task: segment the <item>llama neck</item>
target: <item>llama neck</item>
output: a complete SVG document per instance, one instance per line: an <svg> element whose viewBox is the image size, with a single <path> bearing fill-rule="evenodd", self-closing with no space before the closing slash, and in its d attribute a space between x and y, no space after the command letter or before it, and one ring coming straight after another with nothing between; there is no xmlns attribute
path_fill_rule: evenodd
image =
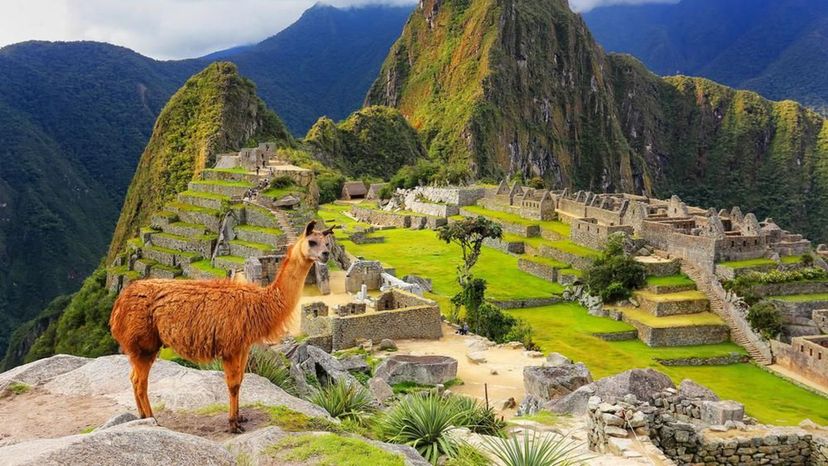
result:
<svg viewBox="0 0 828 466"><path fill-rule="evenodd" d="M292 246L288 251L277 273L276 279L269 285L268 290L274 303L278 302L279 312L278 320L282 322L285 314L290 314L296 306L302 294L306 278L314 261L300 255L298 248Z"/></svg>

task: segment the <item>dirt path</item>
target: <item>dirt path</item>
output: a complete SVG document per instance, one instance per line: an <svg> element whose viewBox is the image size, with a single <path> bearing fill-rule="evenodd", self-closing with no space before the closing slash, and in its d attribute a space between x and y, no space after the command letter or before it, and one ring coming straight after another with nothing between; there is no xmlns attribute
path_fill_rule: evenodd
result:
<svg viewBox="0 0 828 466"><path fill-rule="evenodd" d="M492 347L485 351L486 363L476 364L469 361L466 355L470 349L465 342L473 341L475 337L456 335L452 327L444 324L442 338L436 341L422 340L397 340L398 354L427 355L443 355L455 358L458 362L458 376L465 384L451 387L451 391L473 397L483 401L485 397L485 385L488 385L488 398L490 403L505 419L515 415L515 409L501 409L504 401L511 397L519 403L524 396L523 375L523 366L542 365L543 358L531 358L525 355L523 350L504 347Z"/></svg>

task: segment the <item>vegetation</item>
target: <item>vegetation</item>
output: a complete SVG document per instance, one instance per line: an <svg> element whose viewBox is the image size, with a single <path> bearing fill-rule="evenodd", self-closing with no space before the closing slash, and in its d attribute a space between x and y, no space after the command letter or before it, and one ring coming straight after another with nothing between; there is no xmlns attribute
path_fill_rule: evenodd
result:
<svg viewBox="0 0 828 466"><path fill-rule="evenodd" d="M357 438L351 438L329 433L320 435L314 434L306 434L284 438L268 448L268 453L278 460L325 466L361 466L365 465L388 466L405 466L405 461L401 455L388 452Z"/></svg>
<svg viewBox="0 0 828 466"><path fill-rule="evenodd" d="M604 302L612 302L629 298L633 290L645 284L645 272L644 267L623 251L623 243L625 236L621 234L614 234L609 237L604 252L585 273L585 281L592 291L600 296Z"/></svg>
<svg viewBox="0 0 828 466"><path fill-rule="evenodd" d="M295 383L290 373L290 363L284 354L279 352L274 351L264 346L254 346L251 350L248 360L246 372L253 373L265 378L278 387L295 396L296 392Z"/></svg>
<svg viewBox="0 0 828 466"><path fill-rule="evenodd" d="M315 158L351 177L359 177L370 176L382 178L399 170L402 166L413 163L425 156L425 151L417 133L397 110L387 107L374 106L360 109L338 124L323 116L308 132L304 140L305 145Z"/></svg>
<svg viewBox="0 0 828 466"><path fill-rule="evenodd" d="M31 390L31 386L25 383L14 381L8 385L7 390L15 395L19 395L27 393Z"/></svg>
<svg viewBox="0 0 828 466"><path fill-rule="evenodd" d="M768 301L763 301L750 306L746 317L753 330L759 333L763 338L768 339L776 338L781 332L783 328L780 312L772 302Z"/></svg>
<svg viewBox="0 0 828 466"><path fill-rule="evenodd" d="M677 274L679 275L665 276L646 276L646 285L651 286L676 286L695 285L695 282L684 274Z"/></svg>
<svg viewBox="0 0 828 466"><path fill-rule="evenodd" d="M783 270L773 270L769 272L751 272L747 274L739 276L734 279L723 282L723 287L728 290L745 299L748 304L752 304L760 299L753 291L753 287L757 285L786 283L808 281L828 281L828 272L820 268L801 268L803 269Z"/></svg>
<svg viewBox="0 0 828 466"><path fill-rule="evenodd" d="M499 225L483 217L479 216L475 218L468 218L442 226L437 231L438 238L447 243L454 243L460 246L464 263L458 267L458 282L462 287L471 277L471 270L479 258L484 239L500 239L503 231Z"/></svg>
<svg viewBox="0 0 828 466"><path fill-rule="evenodd" d="M505 439L486 439L486 444L503 466L570 466L584 463L588 459L576 451L581 445L560 434L541 433L526 429L521 436L515 436Z"/></svg>
<svg viewBox="0 0 828 466"><path fill-rule="evenodd" d="M333 417L342 420L348 419L355 421L359 421L369 413L373 411L372 405L373 401L371 396L366 389L357 384L349 384L343 380L330 384L316 391L311 397L309 401L323 408Z"/></svg>

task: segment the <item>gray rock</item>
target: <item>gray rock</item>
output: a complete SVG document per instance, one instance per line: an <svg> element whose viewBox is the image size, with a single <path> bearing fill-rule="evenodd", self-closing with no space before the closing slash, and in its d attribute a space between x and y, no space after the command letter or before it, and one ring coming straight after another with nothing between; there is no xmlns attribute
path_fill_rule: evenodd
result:
<svg viewBox="0 0 828 466"><path fill-rule="evenodd" d="M523 380L526 393L544 401L556 399L571 393L580 387L592 382L591 374L583 363L555 366L525 366L523 370Z"/></svg>
<svg viewBox="0 0 828 466"><path fill-rule="evenodd" d="M110 428L119 425L138 420L138 417L131 413L125 412L112 417L108 420L102 425L94 430L102 430Z"/></svg>
<svg viewBox="0 0 828 466"><path fill-rule="evenodd" d="M622 428L614 426L605 426L605 432L608 436L613 437L622 438L626 438L628 434L626 430Z"/></svg>
<svg viewBox="0 0 828 466"><path fill-rule="evenodd" d="M303 343L287 351L289 359L299 367L304 372L306 376L313 376L323 385L334 383L337 381L342 380L351 385L359 383L348 371L339 360L318 347Z"/></svg>
<svg viewBox="0 0 828 466"><path fill-rule="evenodd" d="M127 464L157 464L186 466L193 465L234 465L233 457L221 445L202 438L157 427L127 423L104 430L53 439L41 439L24 442L0 448L0 456L6 466L41 465L51 464L58 465L76 465L121 466Z"/></svg>
<svg viewBox="0 0 828 466"><path fill-rule="evenodd" d="M447 356L428 356L394 355L382 362L375 372L375 376L384 379L389 385L407 381L427 385L434 385L446 382L455 378L457 374L457 360Z"/></svg>
<svg viewBox="0 0 828 466"><path fill-rule="evenodd" d="M370 373L371 369L363 356L356 355L348 357L339 359L342 368L351 373L357 372L358 373Z"/></svg>
<svg viewBox="0 0 828 466"><path fill-rule="evenodd" d="M527 350L522 353L525 357L534 358L541 358L543 357L543 353L539 351L537 351Z"/></svg>
<svg viewBox="0 0 828 466"><path fill-rule="evenodd" d="M724 401L707 401L702 404L701 409L701 420L707 424L718 425L727 425L727 421L738 422L744 421L744 406L740 403L730 400Z"/></svg>
<svg viewBox="0 0 828 466"><path fill-rule="evenodd" d="M605 400L612 399L623 399L626 395L632 394L639 400L649 400L653 394L675 386L668 376L652 369L632 369L616 375L604 378L592 383L581 387L569 394L546 404L544 408L556 413L567 414L585 414L589 397L598 396Z"/></svg>
<svg viewBox="0 0 828 466"><path fill-rule="evenodd" d="M465 355L469 361L474 364L482 364L487 362L486 355L485 351L477 351L475 352L469 352Z"/></svg>
<svg viewBox="0 0 828 466"><path fill-rule="evenodd" d="M516 412L516 416L524 416L533 414L539 411L542 405L542 401L532 395L528 395L523 398Z"/></svg>
<svg viewBox="0 0 828 466"><path fill-rule="evenodd" d="M379 377L374 377L369 379L367 384L370 392L374 398L380 403L384 403L388 400L393 398L394 394L391 386L383 379Z"/></svg>
<svg viewBox="0 0 828 466"><path fill-rule="evenodd" d="M426 278L415 275L406 275L403 279L405 282L417 285L423 290L427 292L432 292L433 288L432 281L430 278Z"/></svg>
<svg viewBox="0 0 828 466"><path fill-rule="evenodd" d="M169 361L159 360L154 363L150 374L148 391L151 404L162 404L169 410L190 410L214 404L226 404L228 400L227 389L223 372L191 369ZM70 372L57 376L42 387L55 394L84 396L101 395L111 399L126 409L134 410L134 396L129 376L130 366L126 356L115 355L97 358ZM247 373L244 378L240 393L241 404L260 403L271 405L282 405L310 416L328 417L327 413L316 405L292 396L263 377Z"/></svg>
<svg viewBox="0 0 828 466"><path fill-rule="evenodd" d="M397 350L397 346L393 340L389 339L385 338L387 339L382 339L379 346L379 349L383 351L395 351Z"/></svg>
<svg viewBox="0 0 828 466"><path fill-rule="evenodd" d="M16 382L23 383L34 386L42 384L58 376L74 370L92 361L92 359L68 355L61 354L29 363L12 369L0 374L0 393L11 383Z"/></svg>
<svg viewBox="0 0 828 466"><path fill-rule="evenodd" d="M711 401L719 401L719 397L714 392L708 388L689 379L684 379L680 384L678 388L678 392L680 396L693 399Z"/></svg>
<svg viewBox="0 0 828 466"><path fill-rule="evenodd" d="M556 352L553 352L547 355L545 365L551 367L567 365L572 364L572 360L561 354Z"/></svg>

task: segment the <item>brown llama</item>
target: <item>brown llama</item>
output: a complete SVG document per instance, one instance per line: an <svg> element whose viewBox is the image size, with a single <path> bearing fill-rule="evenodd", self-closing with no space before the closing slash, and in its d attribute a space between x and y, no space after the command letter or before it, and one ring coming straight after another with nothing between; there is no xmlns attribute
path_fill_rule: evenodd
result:
<svg viewBox="0 0 828 466"><path fill-rule="evenodd" d="M289 248L273 283L266 287L227 280L178 280L156 279L135 281L124 290L114 304L110 320L111 333L128 357L132 367L130 377L140 418L153 417L147 391L149 372L161 347L170 347L183 357L196 362L206 362L218 358L222 360L229 393L229 417L230 431L236 433L242 432L238 397L251 345L281 337L301 296L306 277L313 263L328 261L333 229L314 231L315 222L311 221L301 237Z"/></svg>

